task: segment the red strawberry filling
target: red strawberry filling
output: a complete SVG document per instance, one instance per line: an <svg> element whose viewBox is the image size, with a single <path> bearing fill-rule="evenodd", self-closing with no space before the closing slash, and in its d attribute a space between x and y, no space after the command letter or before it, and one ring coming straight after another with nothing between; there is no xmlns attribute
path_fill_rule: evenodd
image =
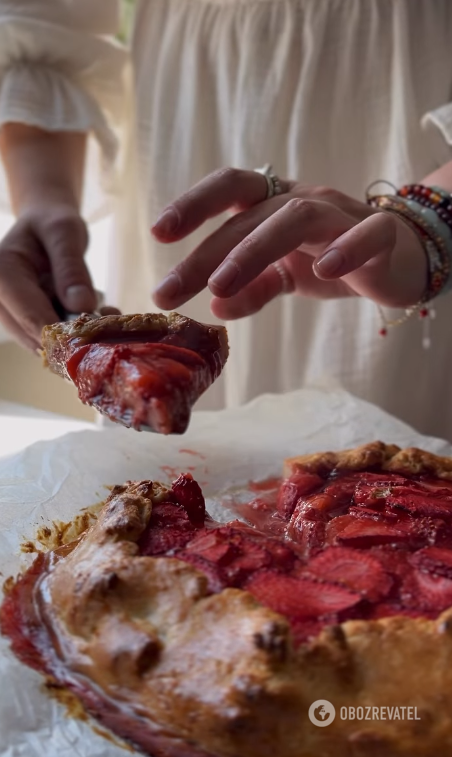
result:
<svg viewBox="0 0 452 757"><path fill-rule="evenodd" d="M395 615L434 617L452 604L452 487L450 483L423 478L411 479L395 474L360 472L322 479L316 474L298 471L270 495L262 496L237 509L253 526L236 521L223 526L203 517L205 512L201 492L192 478L182 476L173 485L175 503L155 506L149 528L141 542L142 554L175 556L190 563L206 574L213 593L231 585L250 591L258 601L286 617L290 623L297 643L305 641L318 633L324 625L354 618L370 619Z"/></svg>
<svg viewBox="0 0 452 757"><path fill-rule="evenodd" d="M94 406L114 420L139 429L144 424L162 433L182 433L187 427L191 407L199 396L212 383L213 377L212 367L203 356L191 349L169 343L137 342L79 344L76 338L70 346L70 355L66 362L67 372L77 387L81 401Z"/></svg>
<svg viewBox="0 0 452 757"><path fill-rule="evenodd" d="M258 601L286 617L291 625L295 642L301 643L318 634L323 626L355 618L372 619L394 615L432 618L452 605L452 487L449 483L424 478L410 479L395 474L375 473L355 473L323 479L315 474L299 472L272 492L267 492L238 510L252 525L237 520L224 525L214 522L207 513L201 489L190 475L181 475L173 484L167 500L154 506L149 524L139 543L141 556L173 556L191 564L207 576L210 589L214 594L229 586L250 591Z"/></svg>

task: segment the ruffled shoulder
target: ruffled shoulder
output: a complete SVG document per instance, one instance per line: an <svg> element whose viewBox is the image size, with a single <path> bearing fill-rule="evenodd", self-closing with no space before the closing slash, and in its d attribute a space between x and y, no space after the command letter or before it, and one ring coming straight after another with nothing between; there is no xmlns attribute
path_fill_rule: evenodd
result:
<svg viewBox="0 0 452 757"><path fill-rule="evenodd" d="M0 125L9 122L22 122L52 131L82 131L90 134L89 157L84 211L91 217L100 213L100 206L105 205L104 190L113 191L120 183L118 176L130 113L131 79L129 52L106 34L115 30L114 23L118 21L117 2L92 3L79 0L75 2L23 2L0 2ZM0 202L8 208L8 199L5 176L0 174Z"/></svg>
<svg viewBox="0 0 452 757"><path fill-rule="evenodd" d="M424 115L421 121L421 126L428 139L432 156L438 167L452 159L452 102L448 102L435 109L428 112Z"/></svg>

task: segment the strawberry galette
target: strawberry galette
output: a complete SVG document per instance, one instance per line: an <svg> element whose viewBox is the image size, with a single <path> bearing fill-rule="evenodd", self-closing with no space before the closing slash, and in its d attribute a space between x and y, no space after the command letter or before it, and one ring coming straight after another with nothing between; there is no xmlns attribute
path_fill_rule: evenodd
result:
<svg viewBox="0 0 452 757"><path fill-rule="evenodd" d="M39 557L6 595L1 612L2 628L20 659L74 692L94 717L149 756L158 757L428 757L452 754L452 462L423 451L375 443L350 451L303 456L286 461L282 481L272 503L267 495L247 506L248 524L236 520L226 524L215 523L207 514L201 489L189 475L182 475L169 487L146 480L114 488L96 523L75 542ZM416 720L344 719L338 715L360 707L372 713L380 708L416 708ZM326 699L336 707L336 718L327 728L318 727L307 718L311 703Z"/></svg>
<svg viewBox="0 0 452 757"><path fill-rule="evenodd" d="M77 388L81 401L94 407L114 421L137 430L145 429L165 434L185 432L189 422L192 406L219 376L229 355L226 328L202 324L173 312L168 315L156 314L96 317L85 313L72 322L54 324L43 329L42 340L44 361L52 371L72 381Z"/></svg>

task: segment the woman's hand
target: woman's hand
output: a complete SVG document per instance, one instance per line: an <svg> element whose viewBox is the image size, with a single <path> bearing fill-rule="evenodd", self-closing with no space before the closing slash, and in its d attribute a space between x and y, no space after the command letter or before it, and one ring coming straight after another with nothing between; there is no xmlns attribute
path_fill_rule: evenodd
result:
<svg viewBox="0 0 452 757"><path fill-rule="evenodd" d="M56 298L68 313L91 312L96 309L97 299L84 258L88 242L87 228L79 212L82 187L86 134L74 132L49 132L20 123L7 123L0 128L0 151L7 175L13 208L18 219L4 239L0 241L0 322L23 345L34 350L40 347L42 326L58 321L59 317L52 304ZM119 312L111 308L105 308L103 312Z"/></svg>
<svg viewBox="0 0 452 757"><path fill-rule="evenodd" d="M56 296L68 312L90 312L96 309L96 296L84 258L88 240L86 225L74 207L55 204L47 206L30 208L20 216L5 238L0 243L0 322L23 345L35 350L40 347L40 337L43 326L60 320L52 304L52 298Z"/></svg>
<svg viewBox="0 0 452 757"><path fill-rule="evenodd" d="M154 293L155 303L163 309L177 308L208 286L213 295L212 312L221 319L239 318L254 313L279 294L290 291L310 297L333 298L357 295L367 297L382 305L393 307L408 307L420 301L427 285L427 260L421 244L416 235L405 222L392 214L380 211L332 189L308 186L293 182L281 181L282 193L266 201L267 183L265 177L254 171L224 169L207 177L168 207L152 229L158 241L169 243L182 239L202 225L204 221L228 210L234 210L235 214L205 240L162 281Z"/></svg>

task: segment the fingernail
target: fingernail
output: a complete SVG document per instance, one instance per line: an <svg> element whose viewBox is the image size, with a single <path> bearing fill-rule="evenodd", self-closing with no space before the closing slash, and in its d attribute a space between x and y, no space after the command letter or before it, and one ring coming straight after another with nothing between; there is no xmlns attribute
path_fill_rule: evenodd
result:
<svg viewBox="0 0 452 757"><path fill-rule="evenodd" d="M344 257L342 252L337 249L331 249L322 255L314 264L317 272L322 276L330 276L338 272L342 267L344 263Z"/></svg>
<svg viewBox="0 0 452 757"><path fill-rule="evenodd" d="M159 234L168 235L174 234L177 230L180 222L179 214L174 207L170 207L165 209L152 228L153 231L157 231Z"/></svg>
<svg viewBox="0 0 452 757"><path fill-rule="evenodd" d="M174 298L181 290L181 284L179 276L174 272L172 272L157 286L153 293L153 294L170 298Z"/></svg>
<svg viewBox="0 0 452 757"><path fill-rule="evenodd" d="M67 310L74 313L88 312L94 310L96 306L96 298L92 290L87 285L74 285L67 288L65 295L64 305Z"/></svg>
<svg viewBox="0 0 452 757"><path fill-rule="evenodd" d="M238 265L232 261L226 261L210 278L208 283L218 289L223 290L227 290L232 285L239 275L240 270Z"/></svg>

